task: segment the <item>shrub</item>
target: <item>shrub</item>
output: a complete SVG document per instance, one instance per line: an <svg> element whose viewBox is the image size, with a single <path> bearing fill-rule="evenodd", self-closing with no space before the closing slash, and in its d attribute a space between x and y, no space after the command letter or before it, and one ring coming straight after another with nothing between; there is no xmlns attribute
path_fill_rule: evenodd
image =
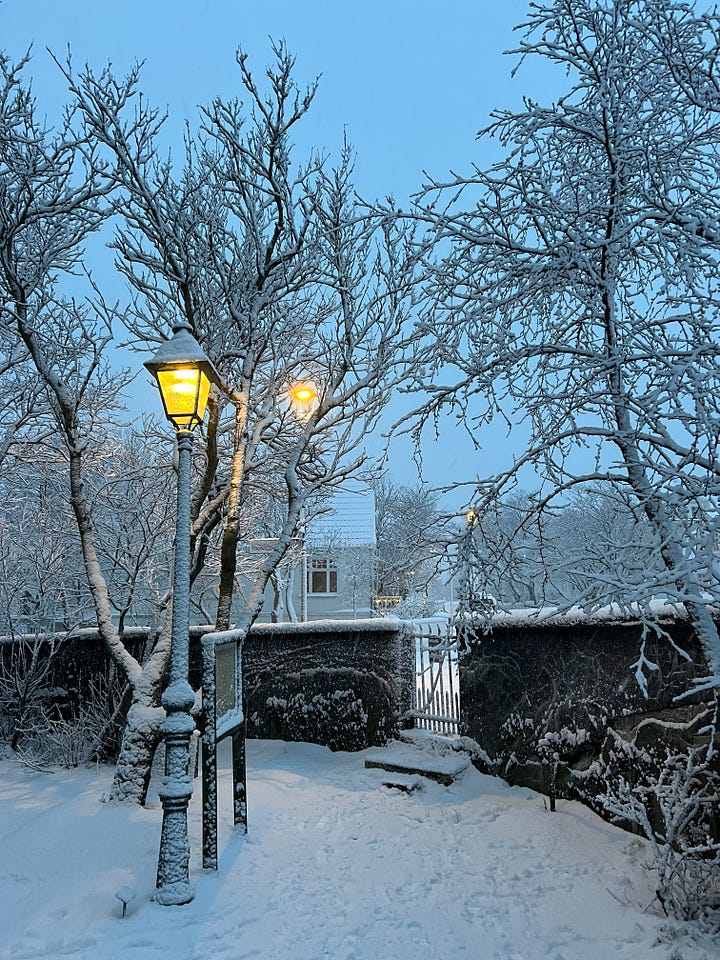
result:
<svg viewBox="0 0 720 960"><path fill-rule="evenodd" d="M696 731L705 741L680 750L674 745L640 749L633 743L624 740L621 744L633 776L620 775L606 779L606 791L600 798L605 810L615 818L638 829L650 843L657 872L656 895L667 916L682 920L707 919L720 928L720 782L717 748L717 730L718 708L717 703L710 722Z"/></svg>

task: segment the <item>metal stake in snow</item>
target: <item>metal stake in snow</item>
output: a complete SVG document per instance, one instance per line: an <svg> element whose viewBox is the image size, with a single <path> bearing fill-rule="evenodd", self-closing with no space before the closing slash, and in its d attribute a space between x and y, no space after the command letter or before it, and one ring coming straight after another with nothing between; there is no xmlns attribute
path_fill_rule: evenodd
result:
<svg viewBox="0 0 720 960"><path fill-rule="evenodd" d="M133 889L123 884L118 890L115 895L116 898L122 902L122 917L125 918L128 904L135 898L136 894Z"/></svg>
<svg viewBox="0 0 720 960"><path fill-rule="evenodd" d="M158 381L166 415L176 428L178 449L177 508L172 609L172 627L169 682L161 699L167 715L161 726L166 746L165 776L159 793L163 808L163 817L155 899L163 905L180 905L193 900L194 892L189 881L189 848L187 813L192 790L189 743L195 726L190 710L194 701L193 691L188 681L189 659L190 527L190 481L193 428L203 420L211 384L220 384L217 372L194 338L188 325L182 322L175 326L173 338L160 346L152 360L144 363Z"/></svg>

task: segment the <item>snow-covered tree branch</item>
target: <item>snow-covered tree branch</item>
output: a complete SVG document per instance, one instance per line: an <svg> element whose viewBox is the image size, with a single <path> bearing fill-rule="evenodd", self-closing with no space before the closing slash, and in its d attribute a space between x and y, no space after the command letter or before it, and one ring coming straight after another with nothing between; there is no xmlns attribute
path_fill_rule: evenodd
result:
<svg viewBox="0 0 720 960"><path fill-rule="evenodd" d="M717 148L720 120L715 95L718 16L665 0L557 0L532 6L515 52L522 59L539 58L568 72L568 92L548 107L527 98L521 111L498 111L479 137L497 139L505 157L486 171L476 166L469 175L428 181L417 200L416 216L429 226L422 255L427 276L421 329L427 338L418 388L431 391L416 429L440 410L454 408L481 443L483 427L500 416L522 424L530 439L510 468L481 482L474 508L480 513L517 484L523 467L535 472L542 484L538 507L578 486L609 479L627 486L628 495L652 528L665 583L670 579L673 599L683 602L707 654L710 686L720 682L720 641L706 603L718 597L710 540L702 531L715 526L720 488L719 442L720 350L718 343L719 177ZM657 592L650 576L645 593Z"/></svg>

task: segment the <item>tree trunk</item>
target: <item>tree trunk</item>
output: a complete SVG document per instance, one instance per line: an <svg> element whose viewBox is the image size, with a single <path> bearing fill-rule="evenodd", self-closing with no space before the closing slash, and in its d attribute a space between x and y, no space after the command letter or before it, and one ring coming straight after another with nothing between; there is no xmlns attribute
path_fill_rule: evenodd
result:
<svg viewBox="0 0 720 960"><path fill-rule="evenodd" d="M638 498L645 514L660 539L660 554L666 569L673 578L680 593L686 597L697 597L697 600L684 600L690 622L706 656L709 674L716 682L720 682L720 636L706 604L702 602L702 585L697 579L683 574L684 559L681 547L677 544L677 532L667 512L665 503L648 479L634 436L624 395L619 389L615 396L614 406L618 427L616 442L621 452L631 487ZM621 378L617 376L618 388L621 384Z"/></svg>
<svg viewBox="0 0 720 960"><path fill-rule="evenodd" d="M239 534L239 523L238 518L242 494L242 489L246 458L246 441L245 434L248 408L247 397L247 386L236 396L230 398L235 408L233 451L227 502L227 516L221 542L221 561L218 604L216 614L215 629L221 631L229 629L235 585L235 577L237 565L237 546Z"/></svg>
<svg viewBox="0 0 720 960"><path fill-rule="evenodd" d="M680 593L686 597L697 597L697 600L684 600L690 622L706 656L709 673L708 686L714 677L716 686L720 679L720 636L706 604L702 602L702 584L694 577L683 574L684 558L681 548L677 542L677 532L667 511L665 502L648 478L632 425L620 366L618 362L609 379L617 428L616 443L621 453L630 485L637 497L645 514L660 540L660 554L666 569L671 574ZM608 329L612 332L612 326L608 323Z"/></svg>
<svg viewBox="0 0 720 960"><path fill-rule="evenodd" d="M117 762L112 786L108 799L131 802L144 805L150 781L153 757L161 739L159 727L165 716L165 712L162 707L142 703L135 700L128 713L119 757Z"/></svg>
<svg viewBox="0 0 720 960"><path fill-rule="evenodd" d="M660 538L661 556L667 570L673 577L680 592L685 596L698 597L698 602L686 601L685 605L692 625L706 655L709 673L720 684L720 636L705 604L701 602L702 589L696 578L683 575L683 553L677 542L677 532L668 513L662 496L649 480L630 414L631 407L625 385L622 350L618 346L615 293L610 245L615 235L617 192L617 170L613 156L608 153L611 175L605 243L602 249L600 263L602 315L608 372L608 386L617 432L614 439L621 453L630 485L639 500L648 519Z"/></svg>
<svg viewBox="0 0 720 960"><path fill-rule="evenodd" d="M237 518L228 517L222 536L221 549L221 565L219 585L219 594L215 622L215 629L221 631L229 629L234 592L237 561L238 523Z"/></svg>
<svg viewBox="0 0 720 960"><path fill-rule="evenodd" d="M294 623L298 622L298 617L293 598L293 591L295 580L295 568L294 566L289 569L285 582L285 607L287 612L288 620Z"/></svg>

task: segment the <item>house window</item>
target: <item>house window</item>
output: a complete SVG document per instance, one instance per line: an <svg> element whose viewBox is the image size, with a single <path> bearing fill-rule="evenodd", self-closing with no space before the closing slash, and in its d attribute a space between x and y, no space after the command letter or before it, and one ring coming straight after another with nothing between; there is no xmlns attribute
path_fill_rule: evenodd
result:
<svg viewBox="0 0 720 960"><path fill-rule="evenodd" d="M319 558L312 557L310 561L308 572L308 594L338 594L338 576L336 562L327 557Z"/></svg>

